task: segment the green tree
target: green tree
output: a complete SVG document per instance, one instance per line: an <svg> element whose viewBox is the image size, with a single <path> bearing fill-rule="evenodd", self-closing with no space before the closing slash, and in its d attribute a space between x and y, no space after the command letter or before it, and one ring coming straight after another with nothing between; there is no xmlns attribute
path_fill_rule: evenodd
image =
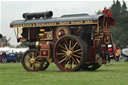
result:
<svg viewBox="0 0 128 85"><path fill-rule="evenodd" d="M98 14L102 14L102 12L103 11L99 10L95 13Z"/></svg>
<svg viewBox="0 0 128 85"><path fill-rule="evenodd" d="M114 26L112 30L111 28L111 31L113 35L113 39L115 43L119 46L126 47L128 44L128 39L127 35L128 31L128 15L127 6L125 2L126 1L123 1L123 5L121 6L120 2L118 0L115 2L114 0L112 6L110 7L112 12L112 14L116 22L115 28Z"/></svg>
<svg viewBox="0 0 128 85"><path fill-rule="evenodd" d="M121 24L123 24L128 23L128 14L127 7L125 1L123 1L123 4L121 10L121 17L120 15L121 19L120 22L121 20Z"/></svg>
<svg viewBox="0 0 128 85"><path fill-rule="evenodd" d="M126 12L127 11L127 7L125 1L123 1L122 10Z"/></svg>
<svg viewBox="0 0 128 85"><path fill-rule="evenodd" d="M105 5L104 10L108 8L106 7Z"/></svg>

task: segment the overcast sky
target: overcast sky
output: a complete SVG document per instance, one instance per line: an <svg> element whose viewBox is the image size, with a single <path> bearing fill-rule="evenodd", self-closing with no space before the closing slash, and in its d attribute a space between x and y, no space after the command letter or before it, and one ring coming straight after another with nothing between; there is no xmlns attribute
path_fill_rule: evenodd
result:
<svg viewBox="0 0 128 85"><path fill-rule="evenodd" d="M113 2L113 0L111 1L74 1L76 2L70 1L64 1L58 2L60 1L36 1L38 2L32 1L2 1L1 4L1 22L0 33L2 33L2 34L7 36L7 38L11 37L10 43L14 45L17 45L16 38L14 32L14 30L9 27L10 22L14 20L19 20L23 19L22 16L23 13L28 12L36 12L49 11L49 10L53 11L53 15L54 17L58 17L64 14L69 14L80 13L84 13L95 14L100 8L101 10L106 6L107 8L110 7ZM128 1L126 1L127 6L128 5Z"/></svg>

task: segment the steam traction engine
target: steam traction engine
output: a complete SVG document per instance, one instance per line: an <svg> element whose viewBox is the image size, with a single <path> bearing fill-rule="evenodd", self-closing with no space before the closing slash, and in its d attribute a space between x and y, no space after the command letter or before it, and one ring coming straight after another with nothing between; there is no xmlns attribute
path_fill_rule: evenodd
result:
<svg viewBox="0 0 128 85"><path fill-rule="evenodd" d="M30 71L46 70L50 63L54 62L58 67L61 71L68 71L68 72L72 71L76 71L81 69L84 70L94 70L98 69L101 65L107 62L106 55L108 51L108 45L110 44L114 45L112 43L111 34L109 30L109 26L114 25L115 23L113 19L111 14L111 10L108 9L103 11L103 14L99 15L78 14L66 15L64 15L60 17L52 18L53 13L51 11L36 13L24 13L23 16L24 20L18 20L11 22L10 26L11 28L15 28L18 30L14 32L17 34L17 41L20 42L25 43L30 49L24 53L23 57L22 58L22 64L25 70Z"/></svg>

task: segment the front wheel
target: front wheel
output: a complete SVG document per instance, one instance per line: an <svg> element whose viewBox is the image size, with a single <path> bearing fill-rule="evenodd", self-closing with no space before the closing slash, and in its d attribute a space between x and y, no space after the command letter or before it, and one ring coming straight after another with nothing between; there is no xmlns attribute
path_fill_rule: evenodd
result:
<svg viewBox="0 0 128 85"><path fill-rule="evenodd" d="M43 64L42 59L39 55L39 51L35 49L31 49L27 51L26 51L23 56L21 61L22 65L26 71L34 72L40 70L42 65Z"/></svg>

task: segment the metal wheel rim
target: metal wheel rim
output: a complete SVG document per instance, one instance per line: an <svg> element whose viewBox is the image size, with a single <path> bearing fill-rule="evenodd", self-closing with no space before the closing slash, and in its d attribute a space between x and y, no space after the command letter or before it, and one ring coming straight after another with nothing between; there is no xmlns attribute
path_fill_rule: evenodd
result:
<svg viewBox="0 0 128 85"><path fill-rule="evenodd" d="M28 51L23 57L23 65L26 70L31 71L35 71L39 70L40 67L42 63L42 59L40 58L39 53L38 53L35 51ZM34 61L34 59L35 59L35 60Z"/></svg>
<svg viewBox="0 0 128 85"><path fill-rule="evenodd" d="M80 43L81 42L77 42L77 40L71 37L64 37L66 38L62 38L58 43L56 46L57 46L55 49L55 56L54 54L56 63L57 64L59 68L63 71L76 71L80 65L82 61L83 57L82 58L83 54L83 48Z"/></svg>

